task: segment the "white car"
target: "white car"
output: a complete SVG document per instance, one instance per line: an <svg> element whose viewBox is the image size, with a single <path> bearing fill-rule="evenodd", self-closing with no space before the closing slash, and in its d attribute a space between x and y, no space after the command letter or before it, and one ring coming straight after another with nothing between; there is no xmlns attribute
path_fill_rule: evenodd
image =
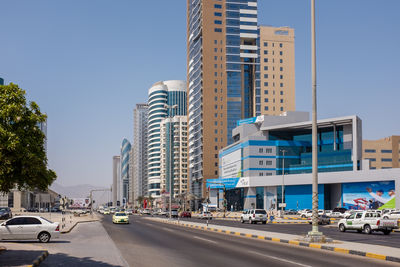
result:
<svg viewBox="0 0 400 267"><path fill-rule="evenodd" d="M334 218L343 218L344 216L344 214L340 212L331 212L329 216L329 217Z"/></svg>
<svg viewBox="0 0 400 267"><path fill-rule="evenodd" d="M312 216L312 211L310 210L307 210L303 211L300 215L301 218L308 218Z"/></svg>
<svg viewBox="0 0 400 267"><path fill-rule="evenodd" d="M212 216L213 217L211 212L207 211L203 211L200 215L199 218L202 219L207 219L212 220Z"/></svg>
<svg viewBox="0 0 400 267"><path fill-rule="evenodd" d="M400 220L400 211L391 211L393 212L385 213L383 216L384 219L393 219Z"/></svg>
<svg viewBox="0 0 400 267"><path fill-rule="evenodd" d="M248 222L252 224L254 223L261 222L265 225L268 219L267 212L263 209L250 209L252 210L245 211L241 216L241 222L243 223L247 221Z"/></svg>
<svg viewBox="0 0 400 267"><path fill-rule="evenodd" d="M338 224L339 230L344 233L347 230L357 230L360 234L363 230L366 234L370 234L374 231L382 231L385 235L389 235L393 229L398 229L397 220L382 219L380 214L376 212L368 211L362 211L360 212L356 212L345 218L340 220Z"/></svg>
<svg viewBox="0 0 400 267"><path fill-rule="evenodd" d="M0 240L33 240L38 239L40 242L45 243L49 242L51 238L59 238L60 234L58 222L52 222L42 217L38 216L17 216L0 224Z"/></svg>

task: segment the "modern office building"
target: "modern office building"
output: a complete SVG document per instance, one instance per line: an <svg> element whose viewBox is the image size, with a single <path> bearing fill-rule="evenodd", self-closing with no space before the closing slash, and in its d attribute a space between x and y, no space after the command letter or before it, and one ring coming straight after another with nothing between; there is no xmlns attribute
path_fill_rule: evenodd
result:
<svg viewBox="0 0 400 267"><path fill-rule="evenodd" d="M138 204L136 200L139 197L143 197L148 195L148 188L147 165L147 153L148 137L147 133L148 113L148 104L136 104L133 114L134 120L133 130L134 134L133 135L132 158L132 178L131 176L132 184L132 195L133 203Z"/></svg>
<svg viewBox="0 0 400 267"><path fill-rule="evenodd" d="M295 111L295 59L294 28L285 27L259 26L260 38L260 61L261 83L261 90L260 94L261 102L261 114L270 115L278 115L285 111Z"/></svg>
<svg viewBox="0 0 400 267"><path fill-rule="evenodd" d="M400 168L400 156L399 158L400 150L400 136L391 136L382 139L376 140L363 140L363 159L369 160L371 169L381 169Z"/></svg>
<svg viewBox="0 0 400 267"><path fill-rule="evenodd" d="M257 0L216 1L187 0L187 66L188 94L189 150L191 192L200 200L205 198L205 180L218 177L218 151L233 142L232 131L236 126L236 122L242 119L294 109L294 62L293 29L287 28L257 27ZM260 56L260 39L270 43L268 62L262 62L263 69L260 69L260 60L268 60L266 55ZM263 102L267 97L270 102L276 101L275 105L267 105ZM293 63L288 63L291 56ZM267 82L272 84L265 87ZM262 78L267 74L269 78ZM267 50L262 47L262 51Z"/></svg>
<svg viewBox="0 0 400 267"><path fill-rule="evenodd" d="M120 202L119 194L120 174L120 156L113 156L113 175L112 194L112 205L117 207Z"/></svg>
<svg viewBox="0 0 400 267"><path fill-rule="evenodd" d="M175 117L163 119L161 123L161 193L168 193L173 192L173 199L183 198L188 191L188 151L187 116L173 116ZM170 185L172 185L173 191L171 190Z"/></svg>
<svg viewBox="0 0 400 267"><path fill-rule="evenodd" d="M238 210L247 209L253 207L268 208L276 208L278 203L282 202L282 184L285 184L285 199L289 209L299 209L311 207L312 138L311 133L312 127L308 112L286 112L278 116L260 116L238 122L238 127L233 130L235 142L221 150L219 154L220 164L220 178L208 180L207 186L211 188L210 197L213 203L221 205L216 199L221 199L221 183L225 184L228 207ZM320 201L320 208L331 209L339 205L346 205L342 192L352 188L343 189L343 178L349 183L362 182L362 175L358 174L363 167L362 154L362 122L356 115L337 118L318 120L318 168L321 178L319 187ZM371 179L366 178L365 182L377 182L378 186L385 181L371 174ZM361 190L363 185L357 184L353 185L347 184ZM363 190L365 190L373 185L364 184ZM369 168L362 171L365 175ZM397 180L392 177L390 181ZM394 183L389 185L394 187Z"/></svg>
<svg viewBox="0 0 400 267"><path fill-rule="evenodd" d="M129 155L131 151L131 145L129 141L125 138L124 138L122 143L121 150L121 182L120 186L121 190L121 198L122 202L121 205L124 206L128 203L129 199L129 183L130 179L129 174L129 166L130 162Z"/></svg>
<svg viewBox="0 0 400 267"><path fill-rule="evenodd" d="M186 83L187 82L179 80L172 80L168 81L161 81L156 83L149 89L148 98L148 124L147 129L148 137L148 160L147 164L148 168L148 190L149 196L156 198L160 197L161 175L161 146L161 132L160 128L162 119L178 115L182 116L186 115L187 109L186 102L187 104Z"/></svg>

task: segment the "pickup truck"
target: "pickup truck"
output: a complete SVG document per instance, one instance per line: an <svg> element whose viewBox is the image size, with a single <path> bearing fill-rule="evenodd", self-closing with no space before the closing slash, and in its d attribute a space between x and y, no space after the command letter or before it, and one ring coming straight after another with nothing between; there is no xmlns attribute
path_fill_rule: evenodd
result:
<svg viewBox="0 0 400 267"><path fill-rule="evenodd" d="M344 232L347 230L357 230L360 234L363 230L366 234L370 234L374 231L382 231L385 235L389 235L393 229L398 229L397 220L390 220L381 218L381 214L376 212L366 211L362 212L356 212L339 221L338 226L340 231Z"/></svg>

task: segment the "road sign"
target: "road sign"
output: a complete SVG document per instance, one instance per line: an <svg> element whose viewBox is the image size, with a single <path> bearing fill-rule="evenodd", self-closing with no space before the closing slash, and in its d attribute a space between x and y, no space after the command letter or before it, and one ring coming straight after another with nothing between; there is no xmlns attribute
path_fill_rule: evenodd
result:
<svg viewBox="0 0 400 267"><path fill-rule="evenodd" d="M285 203L279 203L279 208L283 208L281 207L285 208L287 204Z"/></svg>

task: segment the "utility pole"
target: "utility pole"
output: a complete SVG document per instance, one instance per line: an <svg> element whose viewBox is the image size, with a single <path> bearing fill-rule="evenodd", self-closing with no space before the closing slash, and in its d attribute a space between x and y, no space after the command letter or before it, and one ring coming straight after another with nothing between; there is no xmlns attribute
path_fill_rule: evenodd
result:
<svg viewBox="0 0 400 267"><path fill-rule="evenodd" d="M311 57L312 69L312 230L308 233L307 237L313 242L320 242L324 240L322 233L318 231L318 145L317 110L317 97L316 66L316 41L315 18L315 0L311 0L311 50L312 59Z"/></svg>

